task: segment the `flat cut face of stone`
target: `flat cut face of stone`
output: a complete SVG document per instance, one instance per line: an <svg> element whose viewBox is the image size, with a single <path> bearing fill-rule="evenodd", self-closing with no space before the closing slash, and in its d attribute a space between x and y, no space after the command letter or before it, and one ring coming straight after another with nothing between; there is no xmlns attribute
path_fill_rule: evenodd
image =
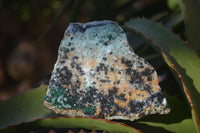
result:
<svg viewBox="0 0 200 133"><path fill-rule="evenodd" d="M84 24L78 23L71 23L65 32L63 40L61 42L58 53L58 58L53 70L46 96L45 98L44 105L57 113L70 116L97 117L108 119L118 119L133 120L138 119L146 115L158 113L163 114L167 114L170 110L158 84L157 74L153 67L146 61L140 57L139 58L129 46L127 40L126 35L120 26L115 22L104 20L106 21L97 21Z"/></svg>

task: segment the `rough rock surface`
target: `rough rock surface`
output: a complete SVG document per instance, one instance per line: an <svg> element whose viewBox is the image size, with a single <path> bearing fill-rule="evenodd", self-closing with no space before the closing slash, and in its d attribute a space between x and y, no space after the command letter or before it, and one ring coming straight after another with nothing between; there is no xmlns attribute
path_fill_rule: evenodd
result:
<svg viewBox="0 0 200 133"><path fill-rule="evenodd" d="M107 21L97 21L84 24L78 23L71 23L65 32L65 34L59 48L58 58L53 70L44 104L48 108L53 110L57 113L72 116L97 117L109 119L122 119L133 120L138 119L146 115L156 113L167 114L170 110L158 84L157 74L153 67L146 61L140 57L137 56L129 46L127 40L126 35L119 25L114 22L105 20Z"/></svg>

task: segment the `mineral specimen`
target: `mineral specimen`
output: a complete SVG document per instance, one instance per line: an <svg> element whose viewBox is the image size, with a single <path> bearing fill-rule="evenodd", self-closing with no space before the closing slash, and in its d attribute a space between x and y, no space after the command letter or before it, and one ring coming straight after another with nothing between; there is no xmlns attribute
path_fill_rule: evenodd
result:
<svg viewBox="0 0 200 133"><path fill-rule="evenodd" d="M153 67L146 61L140 57L139 58L129 46L127 40L126 35L120 26L115 22L106 20L104 21L97 21L84 24L78 23L71 23L65 32L64 37L60 45L58 53L58 58L53 70L46 96L45 98L44 105L57 113L70 116L97 117L108 119L120 119L133 120L138 119L145 115L157 113L163 114L167 114L170 110L158 84L157 74Z"/></svg>

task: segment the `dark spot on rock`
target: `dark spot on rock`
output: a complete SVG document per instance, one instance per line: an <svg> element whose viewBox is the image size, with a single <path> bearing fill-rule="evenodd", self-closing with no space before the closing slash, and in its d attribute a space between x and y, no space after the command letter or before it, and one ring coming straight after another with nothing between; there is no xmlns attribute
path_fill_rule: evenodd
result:
<svg viewBox="0 0 200 133"><path fill-rule="evenodd" d="M105 78L108 79L109 79L109 76L105 75Z"/></svg>
<svg viewBox="0 0 200 133"><path fill-rule="evenodd" d="M140 73L144 76L148 76L152 74L153 72L154 74L154 70L153 69L151 70L148 68L145 69L145 70Z"/></svg>
<svg viewBox="0 0 200 133"><path fill-rule="evenodd" d="M121 107L117 104L115 104L115 108L113 112L115 113L120 112L124 115L129 115L130 114L130 110L129 112L126 108Z"/></svg>
<svg viewBox="0 0 200 133"><path fill-rule="evenodd" d="M102 83L111 82L111 80L98 80L101 81Z"/></svg>
<svg viewBox="0 0 200 133"><path fill-rule="evenodd" d="M73 68L77 65L76 64L72 62L71 65L72 69Z"/></svg>
<svg viewBox="0 0 200 133"><path fill-rule="evenodd" d="M72 72L67 68L69 67L64 66L61 70L60 77L62 78L61 81L64 81L64 84L68 85L72 82L70 80L72 76Z"/></svg>
<svg viewBox="0 0 200 133"><path fill-rule="evenodd" d="M147 79L147 81L152 81L152 77L150 76L148 76Z"/></svg>
<svg viewBox="0 0 200 133"><path fill-rule="evenodd" d="M120 71L118 71L118 74L122 74L122 72Z"/></svg>
<svg viewBox="0 0 200 133"><path fill-rule="evenodd" d="M65 62L65 60L60 61L61 64L64 64Z"/></svg>
<svg viewBox="0 0 200 133"><path fill-rule="evenodd" d="M138 62L138 68L144 68L143 62Z"/></svg>
<svg viewBox="0 0 200 133"><path fill-rule="evenodd" d="M144 90L145 90L150 93L148 94L151 94L151 88L148 84L144 84Z"/></svg>
<svg viewBox="0 0 200 133"><path fill-rule="evenodd" d="M144 59L144 63L148 65L151 65L145 60Z"/></svg>
<svg viewBox="0 0 200 133"><path fill-rule="evenodd" d="M79 57L75 56L74 55L73 60L74 62L78 60Z"/></svg>
<svg viewBox="0 0 200 133"><path fill-rule="evenodd" d="M111 109L113 108L114 104L114 99L113 94L115 90L109 90L109 91L108 95L104 95L100 94L97 96L101 98L99 99L101 103L101 107L100 105L101 110L100 115L104 115L102 116L107 115L108 115L112 113Z"/></svg>
<svg viewBox="0 0 200 133"><path fill-rule="evenodd" d="M82 75L86 74L85 73L80 66L80 64L79 66L77 63L76 68L80 73Z"/></svg>
<svg viewBox="0 0 200 133"><path fill-rule="evenodd" d="M59 49L60 53L59 56L64 59L68 59L67 52L68 54L69 50L68 48L60 47Z"/></svg>
<svg viewBox="0 0 200 133"><path fill-rule="evenodd" d="M110 40L113 38L112 35L109 34L108 37L109 41Z"/></svg>
<svg viewBox="0 0 200 133"><path fill-rule="evenodd" d="M108 68L108 64L107 66L103 63L99 63L99 66L96 67L96 72L103 71L107 76Z"/></svg>
<svg viewBox="0 0 200 133"><path fill-rule="evenodd" d="M127 59L124 58L126 57L122 57L121 62L121 63L126 65L128 67L132 67L133 65L131 61Z"/></svg>
<svg viewBox="0 0 200 133"><path fill-rule="evenodd" d="M69 69L68 71L68 67L64 66L66 67L60 68L56 68L55 73L54 71L50 80L49 85L53 87L54 88L61 87L59 86L66 85L71 85L71 80L70 82L72 75L72 73Z"/></svg>
<svg viewBox="0 0 200 133"><path fill-rule="evenodd" d="M157 95L156 95L158 99L159 104L162 104L164 97L161 93L157 93Z"/></svg>
<svg viewBox="0 0 200 133"><path fill-rule="evenodd" d="M118 88L117 87L113 87L113 88L108 90L109 94L109 95L113 95L117 94L118 90Z"/></svg>
<svg viewBox="0 0 200 133"><path fill-rule="evenodd" d="M126 70L126 74L129 75L133 74L132 73L132 69L131 68L127 68Z"/></svg>
<svg viewBox="0 0 200 133"><path fill-rule="evenodd" d="M106 61L108 59L105 57L103 57L103 60Z"/></svg>
<svg viewBox="0 0 200 133"><path fill-rule="evenodd" d="M139 72L135 70L131 70L130 69L126 70L126 73L129 75L131 75L130 82L130 84L140 84L140 85L144 84L144 81L143 81L141 76Z"/></svg>
<svg viewBox="0 0 200 133"><path fill-rule="evenodd" d="M112 73L114 70L114 68L112 67L110 69Z"/></svg>
<svg viewBox="0 0 200 133"><path fill-rule="evenodd" d="M69 41L68 46L71 46L73 44L70 42Z"/></svg>
<svg viewBox="0 0 200 133"><path fill-rule="evenodd" d="M109 54L112 54L112 52L109 52Z"/></svg>
<svg viewBox="0 0 200 133"><path fill-rule="evenodd" d="M131 100L133 101L130 101L128 105L129 105L131 112L137 114L135 113L140 113L143 109L143 107L145 103L143 101L139 102L141 101L137 101Z"/></svg>
<svg viewBox="0 0 200 133"><path fill-rule="evenodd" d="M61 51L65 53L66 55L69 51L69 49L67 48L61 47L60 50Z"/></svg>
<svg viewBox="0 0 200 133"><path fill-rule="evenodd" d="M80 87L81 83L78 79L75 83L75 85L71 87L72 92L74 95L74 96L78 95L77 91Z"/></svg>
<svg viewBox="0 0 200 133"><path fill-rule="evenodd" d="M84 33L86 29L86 28L81 25L77 23L72 23L69 25L73 28L69 29L71 30L67 32L77 33L75 32L80 32Z"/></svg>
<svg viewBox="0 0 200 133"><path fill-rule="evenodd" d="M91 103L94 101L94 96L97 95L97 91L99 91L94 87L90 87L86 89L87 91L85 95L87 100L90 99L90 100L86 102Z"/></svg>
<svg viewBox="0 0 200 133"><path fill-rule="evenodd" d="M154 98L150 97L145 100L145 104L147 107L152 105L153 99Z"/></svg>
<svg viewBox="0 0 200 133"><path fill-rule="evenodd" d="M104 46L108 46L108 42L107 41L103 43Z"/></svg>
<svg viewBox="0 0 200 133"><path fill-rule="evenodd" d="M125 94L120 93L122 94L116 96L116 98L123 101L127 101L126 97L125 99Z"/></svg>
<svg viewBox="0 0 200 133"><path fill-rule="evenodd" d="M134 76L131 76L130 84L140 84L140 85L144 84L143 80L141 78L135 79Z"/></svg>

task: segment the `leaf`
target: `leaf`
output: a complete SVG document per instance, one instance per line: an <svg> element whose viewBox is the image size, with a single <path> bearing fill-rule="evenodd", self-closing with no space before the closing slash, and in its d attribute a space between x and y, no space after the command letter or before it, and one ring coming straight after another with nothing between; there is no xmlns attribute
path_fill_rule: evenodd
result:
<svg viewBox="0 0 200 133"><path fill-rule="evenodd" d="M13 132L13 131L22 133L23 132L27 132L32 130L32 131L45 128L82 128L92 130L92 129L96 130L100 130L102 131L104 130L110 132L115 132L115 131L119 132L136 133L141 132L138 130L121 123L110 121L104 119L90 118L72 117L59 117L55 118L52 118L48 119L38 120L34 122L29 123L25 123L17 126L7 128L1 132L7 133L8 132Z"/></svg>
<svg viewBox="0 0 200 133"><path fill-rule="evenodd" d="M1 117L0 125L0 129L11 125L15 125L19 124L23 122L27 122L34 121L37 119L42 118L46 118L56 116L53 112L43 107L43 101L45 94L45 88L46 90L47 86L43 85L41 87L27 92L22 95L9 99L5 101L0 102L0 109L1 107L0 114L0 119Z"/></svg>
<svg viewBox="0 0 200 133"><path fill-rule="evenodd" d="M42 86L36 89L31 90L27 92L22 95L0 102L0 129L6 128L6 127L10 126L15 126L13 127L8 128L10 129L5 129L5 131L10 132L14 131L17 132L26 132L31 130L32 129L39 128L39 127L43 128L47 127L64 128L77 128L75 127L83 128L92 129L96 127L95 129L102 130L106 130L110 132L119 131L135 132L139 132L139 131L126 125L119 123L101 119L93 118L83 118L79 117L75 118L71 117L62 117L59 115L57 115L52 111L48 109L43 106L43 102L46 92L47 85L42 85ZM18 126L20 127L16 126L13 125L20 125Z"/></svg>
<svg viewBox="0 0 200 133"><path fill-rule="evenodd" d="M158 24L155 23L149 20L143 19L133 19L124 25L130 30L132 30L139 33L154 44L161 52L163 56L163 57L170 67L175 71L179 78L182 84L185 95L186 95L192 109L193 118L196 125L198 131L200 131L200 127L199 123L200 117L200 85L199 79L200 75L200 61L198 57L195 52L188 48L180 38L179 38L171 32L163 27L162 25Z"/></svg>
<svg viewBox="0 0 200 133"><path fill-rule="evenodd" d="M179 24L180 23L184 20L183 14L181 12L177 12L179 13L172 14L168 21L166 22L165 26L168 28L172 28Z"/></svg>
<svg viewBox="0 0 200 133"><path fill-rule="evenodd" d="M45 89L48 87L44 85L34 90L31 90L19 96L0 103L0 108L6 108L9 104L17 106L16 108L11 110L7 110L6 114L0 111L1 124L0 125L2 129L2 123L4 127L9 126L11 127L0 130L0 132L6 132L4 133L13 132L28 132L40 129L47 128L82 128L100 130L106 130L112 132L112 131L131 132L139 132L139 131L130 127L131 126L139 129L145 132L162 132L179 131L183 133L189 130L192 132L195 129L191 118L190 112L185 101L175 96L172 97L167 95L167 99L170 106L171 110L170 114L166 115L153 115L145 117L142 119L134 122L128 121L122 121L130 126L126 126L125 124L107 120L92 118L85 118L77 117L73 118L64 116L65 117L56 117L55 113L43 107L43 99L45 95ZM48 117L44 118L45 114L49 114ZM39 104L33 104L32 100L34 102ZM26 120L29 116L29 121ZM19 109L23 107L23 110ZM12 115L13 112L16 115ZM10 126L14 124L16 126ZM36 101L41 101L37 103ZM37 119L34 121L35 117ZM40 116L37 114L40 113ZM8 104L1 104L6 103ZM20 105L23 104L24 106ZM24 112L29 111L26 113Z"/></svg>
<svg viewBox="0 0 200 133"><path fill-rule="evenodd" d="M177 4L177 0L168 0L167 3L170 9L172 9L176 8Z"/></svg>
<svg viewBox="0 0 200 133"><path fill-rule="evenodd" d="M200 29L198 25L200 24L200 19L199 15L200 11L200 4L199 0L177 0L179 4L179 6L181 9L181 10L185 17L185 21L188 33L190 45L193 49L197 50L199 55L200 55L200 44L199 46L200 39L199 34L200 36Z"/></svg>

